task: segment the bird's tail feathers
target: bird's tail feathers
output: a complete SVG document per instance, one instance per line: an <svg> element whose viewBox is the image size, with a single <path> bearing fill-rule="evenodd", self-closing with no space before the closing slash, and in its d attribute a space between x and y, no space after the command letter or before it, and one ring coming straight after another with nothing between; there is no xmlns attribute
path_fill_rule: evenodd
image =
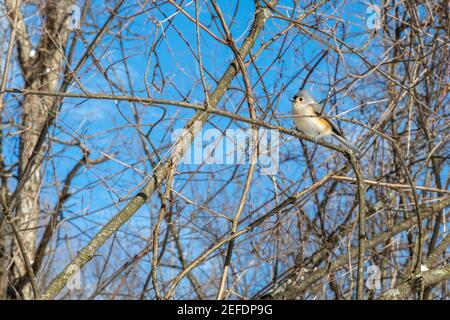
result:
<svg viewBox="0 0 450 320"><path fill-rule="evenodd" d="M353 151L358 158L361 156L361 151L355 146L348 141L343 137L335 133L333 133L333 136L338 140L340 144L349 149Z"/></svg>

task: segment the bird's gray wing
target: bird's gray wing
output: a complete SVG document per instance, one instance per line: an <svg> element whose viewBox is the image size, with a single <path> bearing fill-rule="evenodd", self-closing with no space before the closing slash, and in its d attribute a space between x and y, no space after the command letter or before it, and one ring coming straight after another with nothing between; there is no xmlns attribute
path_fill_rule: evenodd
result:
<svg viewBox="0 0 450 320"><path fill-rule="evenodd" d="M319 104L315 102L313 103L311 103L311 105L313 108L316 114L320 116L324 114L323 111L323 107Z"/></svg>
<svg viewBox="0 0 450 320"><path fill-rule="evenodd" d="M313 107L315 113L319 116L326 116L323 111L323 106L318 103L315 102L310 105ZM343 136L342 132L339 129L330 119L326 118L325 118L331 125L333 129L334 132L341 136Z"/></svg>

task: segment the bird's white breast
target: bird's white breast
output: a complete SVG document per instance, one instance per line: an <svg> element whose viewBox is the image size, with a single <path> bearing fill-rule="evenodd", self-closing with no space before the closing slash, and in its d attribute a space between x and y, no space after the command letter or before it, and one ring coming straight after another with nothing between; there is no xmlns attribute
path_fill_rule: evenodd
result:
<svg viewBox="0 0 450 320"><path fill-rule="evenodd" d="M294 121L297 128L306 134L316 138L319 134L324 135L328 134L329 129L320 119L317 115L314 110L311 106L306 106L295 104L294 103L292 111L294 117Z"/></svg>

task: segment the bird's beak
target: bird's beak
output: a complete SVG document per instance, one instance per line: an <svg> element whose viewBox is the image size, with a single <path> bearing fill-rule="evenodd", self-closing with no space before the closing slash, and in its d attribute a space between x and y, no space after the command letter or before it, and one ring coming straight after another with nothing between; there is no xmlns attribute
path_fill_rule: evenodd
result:
<svg viewBox="0 0 450 320"><path fill-rule="evenodd" d="M288 99L292 102L296 101L292 98Z"/></svg>

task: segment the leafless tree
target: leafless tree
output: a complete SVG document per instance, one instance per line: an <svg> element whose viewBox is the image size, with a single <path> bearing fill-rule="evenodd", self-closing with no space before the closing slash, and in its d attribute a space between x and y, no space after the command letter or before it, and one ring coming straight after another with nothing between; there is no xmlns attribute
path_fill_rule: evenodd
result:
<svg viewBox="0 0 450 320"><path fill-rule="evenodd" d="M277 0L234 1L174 0L46 1L4 0L1 5L1 15L0 152L0 299L448 299L448 249L450 242L446 209L449 204L448 178L449 5L444 1L382 1L378 3L317 0L279 4ZM307 87L323 105L323 116L332 120L363 152L362 158L326 139L314 139L293 128L289 100L300 87ZM248 142L259 152L247 153L245 163L211 163L207 157L186 164L186 156L210 128L226 134L227 129L244 129L251 133ZM276 172L266 175L258 158L262 152L257 133L260 128L280 133L279 162ZM226 137L219 138L215 146L225 143ZM184 129L184 134L175 136L177 129Z"/></svg>

